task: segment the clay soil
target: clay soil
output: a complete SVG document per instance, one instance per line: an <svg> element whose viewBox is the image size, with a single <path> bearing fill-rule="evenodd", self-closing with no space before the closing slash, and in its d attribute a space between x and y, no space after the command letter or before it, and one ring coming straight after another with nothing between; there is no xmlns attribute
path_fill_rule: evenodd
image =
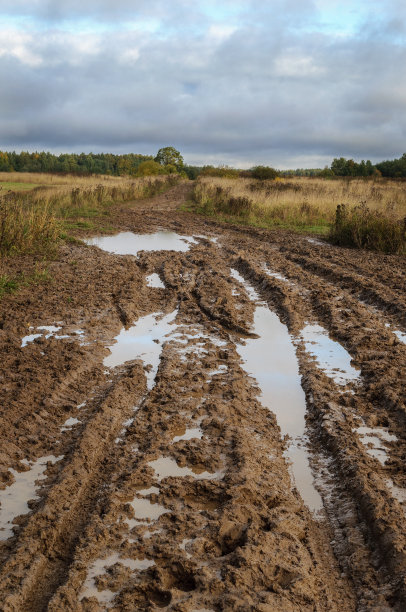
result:
<svg viewBox="0 0 406 612"><path fill-rule="evenodd" d="M149 234L161 229L198 237L186 252L165 251L141 252L138 257L111 254L83 243L64 245L48 267L52 281L21 289L0 301L0 489L4 492L37 458L53 455L60 460L49 463L28 511L14 519L13 536L0 541L0 602L4 612L135 610L305 612L406 610L406 520L402 496L406 489L406 347L392 331L406 329L406 267L402 258L333 247L292 233L223 225L177 209L187 197L191 185L180 184L164 195L117 209L112 224L118 230ZM237 269L296 337L307 322L322 325L350 354L361 375L357 388L342 388L327 376L299 343L297 353L307 404L306 419L309 450L316 486L323 499L324 509L317 517L306 506L292 480L284 453L286 445L273 412L262 406L255 381L244 371L236 346L252 333L254 307L242 284L230 275L230 267ZM153 388L147 389L148 370L139 358L108 369L103 363L118 333L151 313L174 314L178 338L161 341L161 355ZM366 427L386 429L391 435L384 464L371 455L357 432L362 418ZM21 339L40 325L59 325L66 338L40 336L22 348ZM2 265L12 272L32 269L32 258L15 258ZM153 462L163 458L180 473L159 479ZM156 272L166 288L148 287L147 276ZM137 520L137 502L147 508L147 519ZM62 432L60 427L71 417L79 421ZM189 428L200 428L200 438L185 435ZM263 264L290 281L268 275Z"/></svg>

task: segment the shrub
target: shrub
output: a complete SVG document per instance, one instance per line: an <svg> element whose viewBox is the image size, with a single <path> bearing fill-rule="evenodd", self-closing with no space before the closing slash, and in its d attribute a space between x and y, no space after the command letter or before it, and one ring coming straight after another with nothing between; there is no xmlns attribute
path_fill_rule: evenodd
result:
<svg viewBox="0 0 406 612"><path fill-rule="evenodd" d="M143 162L138 166L136 174L137 177L157 175L162 174L164 171L163 166L156 161L151 160Z"/></svg>
<svg viewBox="0 0 406 612"><path fill-rule="evenodd" d="M329 238L334 244L380 251L387 253L401 253L406 252L406 218L402 220L395 219L378 211L369 209L364 201L359 205L349 209L345 204L338 205L336 211L335 220L330 232Z"/></svg>
<svg viewBox="0 0 406 612"><path fill-rule="evenodd" d="M274 169L270 167L264 166L257 166L251 169L251 173L252 177L257 179L260 180L273 180L277 178L278 176L278 172Z"/></svg>

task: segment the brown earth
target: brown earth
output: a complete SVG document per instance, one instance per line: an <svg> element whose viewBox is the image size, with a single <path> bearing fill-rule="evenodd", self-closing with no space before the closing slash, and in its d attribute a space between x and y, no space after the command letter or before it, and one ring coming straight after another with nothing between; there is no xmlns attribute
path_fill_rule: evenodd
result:
<svg viewBox="0 0 406 612"><path fill-rule="evenodd" d="M406 447L406 347L392 331L406 329L406 269L402 258L333 247L292 233L226 226L176 209L188 197L189 184L180 184L164 195L115 210L114 228L146 234L163 228L183 235L217 237L217 242L201 237L185 252L143 252L137 257L111 254L79 243L64 246L48 268L53 281L25 288L0 301L0 377L2 392L0 414L0 493L5 493L29 462L51 455L62 458L48 466L29 511L15 519L14 535L0 542L0 598L3 611L127 611L164 609L176 611L400 611L406 609L405 471ZM284 455L285 444L274 414L261 405L255 381L246 374L235 346L251 333L254 307L243 286L230 275L230 266L238 270L296 337L306 322L321 324L348 351L362 375L356 388L339 388L297 342L297 354L307 402L307 432L315 483L323 499L324 513L314 516L293 485ZM148 369L137 359L110 369L102 364L116 335L142 317L157 312L174 315L177 337L160 341L162 350L153 389L147 390ZM356 430L362 418L366 426L384 428L398 440L386 443L387 461L383 464L371 455ZM42 325L59 325L65 338L40 336L22 348L20 339ZM29 257L3 262L3 269L18 272L32 269L35 262ZM159 478L153 462L162 458L177 475ZM145 277L157 272L166 288L149 288ZM200 428L200 437L183 439L188 428ZM80 421L61 433L61 426L72 416ZM290 281L268 275L263 264Z"/></svg>

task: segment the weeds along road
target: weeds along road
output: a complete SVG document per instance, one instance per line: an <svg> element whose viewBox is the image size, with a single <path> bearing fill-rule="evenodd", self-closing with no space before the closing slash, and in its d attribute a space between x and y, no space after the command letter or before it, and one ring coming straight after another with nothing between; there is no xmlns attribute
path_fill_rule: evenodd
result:
<svg viewBox="0 0 406 612"><path fill-rule="evenodd" d="M183 250L144 250L135 255L124 255L81 244L67 245L48 268L54 282L25 289L1 301L0 344L1 383L0 598L3 611L193 610L260 611L398 611L406 609L405 436L406 324L404 259L338 248L289 233L224 226L176 209L188 195L184 183L163 195L117 212L116 231L150 235L158 246ZM187 238L157 236L164 229ZM119 243L138 244L126 234Z"/></svg>

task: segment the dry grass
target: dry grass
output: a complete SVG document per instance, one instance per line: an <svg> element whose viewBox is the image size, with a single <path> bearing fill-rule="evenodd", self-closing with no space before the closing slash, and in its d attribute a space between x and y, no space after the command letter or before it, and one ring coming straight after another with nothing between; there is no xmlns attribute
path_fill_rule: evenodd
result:
<svg viewBox="0 0 406 612"><path fill-rule="evenodd" d="M177 175L124 179L101 182L91 177L78 177L66 184L39 186L31 192L10 192L0 198L0 254L7 255L18 253L41 253L50 251L56 246L59 237L68 237L62 232L81 227L91 228L92 224L87 219L108 218L113 203L130 201L152 196L174 185L180 179ZM52 176L46 174L46 178L49 182Z"/></svg>
<svg viewBox="0 0 406 612"><path fill-rule="evenodd" d="M104 175L90 176L82 176L66 174L31 173L25 172L0 172L0 184L9 182L13 183L30 183L39 186L47 185L54 186L60 185L84 187L90 187L101 183L118 184L125 180L121 177L117 176Z"/></svg>
<svg viewBox="0 0 406 612"><path fill-rule="evenodd" d="M348 209L361 205L367 205L371 211L375 211L396 221L403 219L406 215L406 183L382 179L374 181L358 180L329 180L314 178L293 178L262 182L244 178L232 179L207 177L200 179L195 186L194 198L201 211L207 214L215 214L242 220L248 223L266 226L279 226L324 232L334 223L337 205L345 204Z"/></svg>

